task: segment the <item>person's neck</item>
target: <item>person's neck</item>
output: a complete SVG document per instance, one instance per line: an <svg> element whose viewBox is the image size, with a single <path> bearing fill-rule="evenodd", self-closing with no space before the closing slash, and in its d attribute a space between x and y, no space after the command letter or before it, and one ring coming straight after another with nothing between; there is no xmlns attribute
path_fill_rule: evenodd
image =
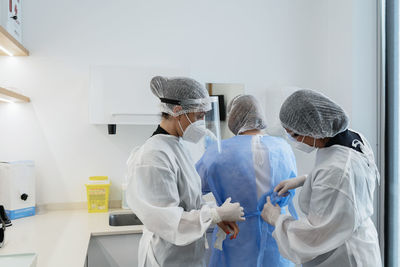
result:
<svg viewBox="0 0 400 267"><path fill-rule="evenodd" d="M176 129L174 122L174 120L170 119L162 119L162 121L160 123L160 127L164 129L166 131L171 135L176 136L178 137L179 135Z"/></svg>
<svg viewBox="0 0 400 267"><path fill-rule="evenodd" d="M321 139L317 139L316 142L316 147L320 148L324 148L331 138L323 138Z"/></svg>
<svg viewBox="0 0 400 267"><path fill-rule="evenodd" d="M241 133L238 135L256 135L261 134L261 131L257 129L252 129L254 130L249 130Z"/></svg>

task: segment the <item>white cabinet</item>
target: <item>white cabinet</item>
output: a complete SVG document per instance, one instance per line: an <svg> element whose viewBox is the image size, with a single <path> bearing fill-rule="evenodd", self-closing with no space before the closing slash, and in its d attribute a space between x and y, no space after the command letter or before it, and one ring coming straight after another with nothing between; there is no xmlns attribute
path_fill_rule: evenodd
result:
<svg viewBox="0 0 400 267"><path fill-rule="evenodd" d="M122 234L124 235L93 236L90 240L87 256L87 261L85 267L133 267L138 266L138 251L140 239L143 234ZM212 237L212 229L207 230L207 239L210 247L212 247L211 243ZM208 263L212 249L207 249L205 256Z"/></svg>
<svg viewBox="0 0 400 267"><path fill-rule="evenodd" d="M0 258L0 266L24 267L36 267L37 265L37 254L31 253L28 253L24 254L19 254L1 255Z"/></svg>
<svg viewBox="0 0 400 267"><path fill-rule="evenodd" d="M0 3L0 20L1 26L7 30L7 32L11 34L17 41L21 43L22 41L22 0L2 0Z"/></svg>
<svg viewBox="0 0 400 267"><path fill-rule="evenodd" d="M91 66L90 87L90 123L95 124L125 124L148 125L157 125L161 119L159 107L160 100L151 93L150 86L151 78L158 75L165 76L183 76L187 74L184 70L176 68L148 67L119 66Z"/></svg>
<svg viewBox="0 0 400 267"><path fill-rule="evenodd" d="M28 56L29 52L26 48L22 46L22 0L0 0L0 56Z"/></svg>
<svg viewBox="0 0 400 267"><path fill-rule="evenodd" d="M138 265L138 250L141 234L126 234L124 235L94 236L90 240L87 258L87 267L132 267Z"/></svg>

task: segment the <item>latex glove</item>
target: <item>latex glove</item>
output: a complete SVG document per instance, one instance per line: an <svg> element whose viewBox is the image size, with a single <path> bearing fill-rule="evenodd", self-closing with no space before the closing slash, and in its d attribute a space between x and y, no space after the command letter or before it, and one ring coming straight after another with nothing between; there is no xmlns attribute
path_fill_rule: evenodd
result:
<svg viewBox="0 0 400 267"><path fill-rule="evenodd" d="M214 223L218 223L222 221L234 222L239 221L245 221L243 207L242 208L238 202L234 203L231 203L231 198L229 197L221 206L216 208L212 209L211 210L213 214L213 221Z"/></svg>
<svg viewBox="0 0 400 267"><path fill-rule="evenodd" d="M278 192L278 196L285 195L283 196L287 195L287 194L289 190L299 188L297 187L303 186L307 176L305 175L297 177L293 178L292 178L282 181L274 188L274 192Z"/></svg>
<svg viewBox="0 0 400 267"><path fill-rule="evenodd" d="M273 226L275 226L275 224L277 220L281 213L281 209L277 203L275 206L271 203L270 197L268 195L266 204L265 204L261 213L261 217L269 224Z"/></svg>

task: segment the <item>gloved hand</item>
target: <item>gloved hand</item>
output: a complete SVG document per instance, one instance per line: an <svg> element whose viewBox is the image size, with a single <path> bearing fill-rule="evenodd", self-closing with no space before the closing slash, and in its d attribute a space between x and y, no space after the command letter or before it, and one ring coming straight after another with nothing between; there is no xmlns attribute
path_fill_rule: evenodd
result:
<svg viewBox="0 0 400 267"><path fill-rule="evenodd" d="M242 208L238 202L234 203L231 203L231 198L229 197L221 206L213 209L211 209L213 214L213 221L214 223L218 223L222 221L233 222L240 221L245 221L243 207Z"/></svg>
<svg viewBox="0 0 400 267"><path fill-rule="evenodd" d="M265 204L261 213L261 217L269 224L273 226L275 226L275 224L277 220L281 213L281 209L277 203L275 206L271 203L270 197L268 195L266 204Z"/></svg>
<svg viewBox="0 0 400 267"><path fill-rule="evenodd" d="M292 178L282 181L274 188L274 192L278 192L278 196L284 195L285 196L288 192L288 191L292 189L296 189L298 187L303 186L304 183L307 177L306 175L305 175L297 177L293 178Z"/></svg>

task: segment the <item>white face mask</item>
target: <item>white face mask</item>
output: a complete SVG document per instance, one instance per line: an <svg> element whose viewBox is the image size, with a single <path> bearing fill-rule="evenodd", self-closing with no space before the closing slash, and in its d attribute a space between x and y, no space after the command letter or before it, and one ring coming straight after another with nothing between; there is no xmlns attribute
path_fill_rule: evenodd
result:
<svg viewBox="0 0 400 267"><path fill-rule="evenodd" d="M305 136L303 136L303 138L300 142L295 139L291 134L287 133L287 139L293 144L295 148L301 151L308 153L310 153L316 149L315 144L316 144L316 140L314 137L314 142L313 146L310 146L304 143L303 142L305 138Z"/></svg>
<svg viewBox="0 0 400 267"><path fill-rule="evenodd" d="M308 145L304 143L303 142L305 138L305 136L303 136L303 138L300 142L296 140L296 143L295 141L294 146L299 150L308 153L314 152L313 151L317 148L315 147L316 141L315 137L313 146Z"/></svg>
<svg viewBox="0 0 400 267"><path fill-rule="evenodd" d="M198 120L193 123L191 121L187 115L186 113L185 115L186 117L190 123L190 124L186 129L184 132L179 120L178 119L178 123L183 133L183 137L182 135L183 140L194 143L198 143L206 134L206 128L205 121L203 120Z"/></svg>

